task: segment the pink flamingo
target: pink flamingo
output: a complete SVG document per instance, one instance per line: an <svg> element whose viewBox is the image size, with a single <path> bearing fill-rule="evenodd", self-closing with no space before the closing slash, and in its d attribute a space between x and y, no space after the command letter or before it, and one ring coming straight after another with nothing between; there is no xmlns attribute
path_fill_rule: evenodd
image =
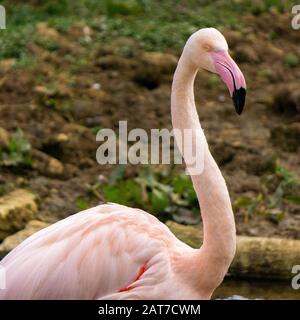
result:
<svg viewBox="0 0 300 320"><path fill-rule="evenodd" d="M203 174L191 176L200 203L204 229L204 241L200 249L193 249L176 238L163 223L144 211L116 204L104 204L73 215L38 232L27 239L1 261L1 266L6 269L7 290L0 290L0 299L210 299L213 292L221 283L234 257L236 245L235 224L228 191L223 177L208 148L202 129L202 142L205 150ZM182 130L186 128L201 129L195 105L193 87L196 74L200 68L219 74L228 87L238 114L242 112L245 100L245 80L241 71L229 55L227 43L222 34L214 28L206 28L198 31L189 38L181 56L175 74L172 88L171 107L173 127Z"/></svg>

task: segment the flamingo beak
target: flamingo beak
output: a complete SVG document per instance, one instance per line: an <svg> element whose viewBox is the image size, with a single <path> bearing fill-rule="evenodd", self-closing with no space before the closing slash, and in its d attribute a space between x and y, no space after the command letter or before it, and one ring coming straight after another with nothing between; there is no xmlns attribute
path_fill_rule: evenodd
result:
<svg viewBox="0 0 300 320"><path fill-rule="evenodd" d="M242 112L245 104L246 90L246 83L243 74L237 65L234 61L230 56L227 51L218 51L211 53L215 68L216 71L224 82L228 88L233 101L236 112L240 115Z"/></svg>

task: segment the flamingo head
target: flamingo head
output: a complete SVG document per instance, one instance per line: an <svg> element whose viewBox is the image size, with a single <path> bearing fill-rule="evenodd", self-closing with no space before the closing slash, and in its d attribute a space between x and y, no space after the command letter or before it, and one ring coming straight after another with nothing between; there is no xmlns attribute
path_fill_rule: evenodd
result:
<svg viewBox="0 0 300 320"><path fill-rule="evenodd" d="M191 63L197 67L218 74L224 82L228 88L234 104L236 112L240 115L242 112L244 107L246 94L246 83L243 74L228 52L228 45L223 35L217 30L213 28L204 28L194 33L189 39L185 48L189 55Z"/></svg>

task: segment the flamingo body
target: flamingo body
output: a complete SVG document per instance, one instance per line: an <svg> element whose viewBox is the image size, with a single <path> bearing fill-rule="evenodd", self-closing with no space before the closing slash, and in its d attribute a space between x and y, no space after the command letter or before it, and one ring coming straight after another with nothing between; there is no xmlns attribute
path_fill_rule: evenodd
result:
<svg viewBox="0 0 300 320"><path fill-rule="evenodd" d="M188 294L190 298L201 298L201 294L195 292L180 280L180 274L176 274L176 261L179 255L186 254L194 250L177 239L166 226L153 216L141 210L115 204L105 204L80 212L54 224L32 235L1 261L1 265L6 268L7 278L7 290L0 291L0 299L168 299L175 299Z"/></svg>

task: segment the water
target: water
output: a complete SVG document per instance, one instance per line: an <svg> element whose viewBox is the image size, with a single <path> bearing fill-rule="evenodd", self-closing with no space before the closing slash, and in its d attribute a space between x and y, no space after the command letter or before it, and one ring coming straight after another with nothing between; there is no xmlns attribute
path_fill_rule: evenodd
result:
<svg viewBox="0 0 300 320"><path fill-rule="evenodd" d="M226 279L223 283L215 292L213 298L216 299L235 299L239 300L244 299L250 299L281 300L285 300L289 299L294 300L300 300L300 289L296 290L292 288L290 281L261 281L234 279Z"/></svg>

